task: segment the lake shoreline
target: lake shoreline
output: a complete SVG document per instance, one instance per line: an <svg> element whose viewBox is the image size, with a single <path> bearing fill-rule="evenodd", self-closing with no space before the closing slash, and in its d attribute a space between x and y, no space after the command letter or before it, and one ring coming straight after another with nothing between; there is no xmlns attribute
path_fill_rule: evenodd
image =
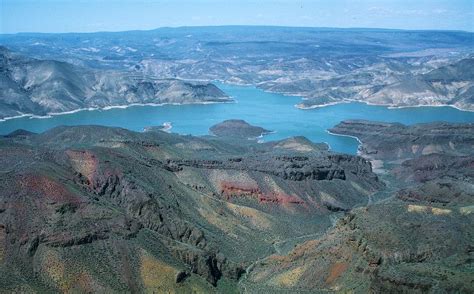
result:
<svg viewBox="0 0 474 294"><path fill-rule="evenodd" d="M411 105L403 106L392 104L387 104L371 103L371 102L353 99L343 99L343 100L321 104L317 104L309 106L302 106L302 103L295 104L294 107L303 110L308 110L320 108L342 104L353 103L351 102L361 103L372 106L382 106L391 109L419 108L422 107L450 107L460 111L469 112L474 112L474 109L467 109L458 107L458 106L446 104L432 105ZM297 97L304 101L304 100L308 100L311 98L306 97L303 92L299 93L285 92L274 91L263 88L258 85L252 84L239 83L235 83L218 80L216 81L224 85L236 86L251 87L262 90L267 93L276 94L288 97ZM209 82L215 82L214 80Z"/></svg>
<svg viewBox="0 0 474 294"><path fill-rule="evenodd" d="M359 147L363 145L363 143L359 138L355 136L342 134L334 133L328 130L326 130L326 134L327 133L334 136L348 137L353 139L357 140L358 144L359 143L357 147L357 154L360 155L359 152Z"/></svg>
<svg viewBox="0 0 474 294"><path fill-rule="evenodd" d="M133 103L126 105L116 105L99 108L77 109L70 111L39 116L35 116L22 114L18 119L0 122L0 134L6 135L18 129L39 133L59 125L88 125L93 124L124 128L135 131L141 131L148 126L161 126L165 122L172 122L172 133L187 134L197 136L208 135L210 127L225 120L236 119L244 120L255 126L263 126L267 129L275 131L254 139L261 142L276 141L296 136L303 136L315 143L326 142L333 151L346 154L356 154L360 144L358 138L344 139L337 134L326 132L343 120L356 119L362 119L386 122L399 122L407 125L437 121L443 121L457 123L474 122L474 112L461 111L451 107L421 108L410 110L394 110L387 107L372 106L365 103L355 102L345 100L330 107L321 107L312 111L303 111L293 106L300 102L300 98L276 93L269 93L257 87L236 86L225 84L221 88L233 100L207 101L180 104L174 103Z"/></svg>
<svg viewBox="0 0 474 294"><path fill-rule="evenodd" d="M301 104L296 104L295 107L302 110L308 110L327 107L336 105L341 104L353 103L353 102L357 103L361 103L372 106L378 106L385 107L388 109L406 109L411 108L434 107L450 107L460 111L467 112L474 112L474 110L461 108L454 105L443 104L437 105L415 105L403 106L399 106L392 104L381 104L371 103L366 101L345 99L340 101L327 103L325 104L320 104L308 106L301 106Z"/></svg>
<svg viewBox="0 0 474 294"><path fill-rule="evenodd" d="M8 117L0 118L0 122L3 122L16 119L23 118L27 117L31 119L46 119L51 118L54 116L58 116L72 114L84 111L105 111L113 109L126 109L132 107L138 106L143 107L147 106L158 107L171 105L173 106L196 105L209 105L211 104L236 103L238 102L231 97L230 98L234 100L224 101L220 102L220 101L193 102L175 103L133 103L125 105L117 105L102 107L97 107L81 108L68 111L47 113L46 115L24 114Z"/></svg>

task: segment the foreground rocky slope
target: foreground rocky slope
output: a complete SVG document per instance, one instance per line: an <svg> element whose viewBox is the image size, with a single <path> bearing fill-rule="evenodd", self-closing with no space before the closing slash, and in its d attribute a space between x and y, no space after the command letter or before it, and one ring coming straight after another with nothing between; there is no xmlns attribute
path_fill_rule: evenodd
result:
<svg viewBox="0 0 474 294"><path fill-rule="evenodd" d="M226 102L233 101L224 93L211 83L187 82L175 79L161 79L111 70L92 70L66 63L53 60L39 60L13 54L4 47L0 47L0 119L15 116L27 114L32 115L44 115L77 110L87 108L101 108L113 106L125 106L136 103L150 103L154 104L171 103L197 103Z"/></svg>
<svg viewBox="0 0 474 294"><path fill-rule="evenodd" d="M474 194L472 124L434 124L407 126L364 121L345 121L331 130L341 134L358 136L362 143L362 154L383 160L387 170L383 177L388 185L387 191L372 196L368 206L353 209L337 222L336 226L320 238L314 238L301 243L287 255L276 254L256 263L247 275L246 286L247 291L299 292L318 291L354 291L358 293L374 292L379 293L471 293L474 289L473 252ZM406 146L416 143L418 147ZM437 143L436 148L427 147Z"/></svg>
<svg viewBox="0 0 474 294"><path fill-rule="evenodd" d="M227 292L237 289L237 282L253 262L274 252L286 252L289 244L322 233L330 226L335 215L366 204L369 196L385 186L372 171L369 163L361 157L333 154L327 151L327 146L314 144L302 138L259 144L252 141L229 138L179 136L159 131L138 133L116 128L82 126L78 127L59 127L41 134L19 131L0 139L0 288L6 291L23 292L77 291L82 292L138 291L163 292Z"/></svg>
<svg viewBox="0 0 474 294"><path fill-rule="evenodd" d="M339 221L334 229L320 239L306 241L298 246L287 256L271 256L263 262L257 264L250 273L248 289L289 290L324 290L387 293L428 293L449 292L468 293L472 292L474 283L472 266L473 242L473 200L474 196L472 183L442 182L399 193L393 200L354 210Z"/></svg>

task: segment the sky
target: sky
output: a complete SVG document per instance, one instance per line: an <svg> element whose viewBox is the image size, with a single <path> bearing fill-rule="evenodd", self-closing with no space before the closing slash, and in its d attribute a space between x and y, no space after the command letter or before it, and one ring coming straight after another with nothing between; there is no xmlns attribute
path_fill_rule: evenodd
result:
<svg viewBox="0 0 474 294"><path fill-rule="evenodd" d="M303 0L142 0L0 0L0 33L35 32L81 32L143 30L165 27L223 25L265 25L358 28L429 29L442 30L457 30L474 31L474 0Z"/></svg>

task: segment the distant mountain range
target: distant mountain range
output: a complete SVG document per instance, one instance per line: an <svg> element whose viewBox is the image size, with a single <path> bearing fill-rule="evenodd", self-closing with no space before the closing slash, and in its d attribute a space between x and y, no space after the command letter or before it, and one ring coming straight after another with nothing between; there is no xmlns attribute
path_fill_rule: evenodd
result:
<svg viewBox="0 0 474 294"><path fill-rule="evenodd" d="M373 83L379 73L367 71L363 74L350 74L342 79L342 86L338 88L341 78L330 79L325 81L325 87L320 90L309 93L307 99L298 106L302 108L310 108L332 103L347 101L359 101L373 104L400 107L409 106L450 105L461 109L474 110L474 57L468 57L447 65L442 66L425 73L419 73L391 72L389 76L383 77L377 82ZM373 78L367 81L367 77Z"/></svg>
<svg viewBox="0 0 474 294"><path fill-rule="evenodd" d="M114 70L94 70L85 68L65 62L52 60L40 60L18 55L11 52L4 47L0 47L0 119L24 114L45 115L52 113L58 113L87 108L100 108L118 106L126 106L131 104L194 103L227 102L232 101L226 94L212 84L199 82L189 82L173 79L160 79L147 77L136 73L121 72Z"/></svg>
<svg viewBox="0 0 474 294"><path fill-rule="evenodd" d="M190 84L185 84L175 79L213 81L218 80L228 83L254 85L264 90L293 95L301 95L304 99L297 107L308 108L349 101L359 101L390 106L449 105L464 109L473 110L473 79L472 69L474 49L474 33L457 31L416 31L369 29L296 28L281 27L226 26L222 27L199 27L165 28L155 30L108 33L66 34L28 34L0 35L0 43L15 52L43 60L56 60L69 63L31 61L45 72L52 70L59 72L51 77L67 78L66 86L51 87L49 83L39 86L42 92L29 94L27 99L21 89L26 84L21 84L6 82L10 97L2 96L3 100L25 101L14 107L1 106L2 114L9 107L9 114L34 109L38 113L84 107L99 107L118 104L171 101L184 102L199 100L219 100L223 94L210 85L200 93ZM65 95L64 101L45 101L38 106L37 95L45 97L50 91L53 97ZM17 70L33 74L32 70ZM181 99L183 92L187 98Z"/></svg>

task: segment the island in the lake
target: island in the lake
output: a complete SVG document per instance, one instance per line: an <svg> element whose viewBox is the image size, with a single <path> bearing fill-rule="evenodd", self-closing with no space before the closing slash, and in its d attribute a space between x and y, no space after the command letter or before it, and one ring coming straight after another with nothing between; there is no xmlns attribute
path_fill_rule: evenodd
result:
<svg viewBox="0 0 474 294"><path fill-rule="evenodd" d="M215 125L211 126L210 131L213 135L221 137L232 137L248 139L255 139L263 136L272 132L261 127L251 125L243 120L233 119L231 120L227 120Z"/></svg>

